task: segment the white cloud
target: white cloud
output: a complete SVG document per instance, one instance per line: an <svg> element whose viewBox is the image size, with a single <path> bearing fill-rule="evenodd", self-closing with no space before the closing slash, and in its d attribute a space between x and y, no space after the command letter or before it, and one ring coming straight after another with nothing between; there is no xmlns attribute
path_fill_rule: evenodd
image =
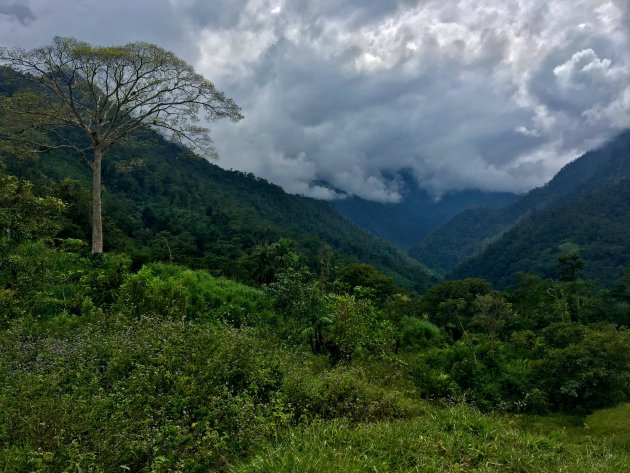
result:
<svg viewBox="0 0 630 473"><path fill-rule="evenodd" d="M219 122L213 125L221 166L252 172L277 183L289 191L326 199L342 197L341 192L387 202L398 201L405 193L396 174L405 168L415 174L418 184L437 195L451 189L471 188L524 191L547 180L566 162L630 124L630 6L626 0L378 0L213 0L70 1L30 0L29 21L21 22L0 12L0 43L32 47L49 41L55 34L70 35L98 43L117 43L140 39L156 42L186 58L242 106L246 119L237 125Z"/></svg>

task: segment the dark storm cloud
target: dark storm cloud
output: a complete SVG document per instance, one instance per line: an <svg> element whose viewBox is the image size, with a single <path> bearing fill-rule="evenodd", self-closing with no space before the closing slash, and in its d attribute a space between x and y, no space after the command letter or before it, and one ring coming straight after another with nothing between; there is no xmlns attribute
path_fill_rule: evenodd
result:
<svg viewBox="0 0 630 473"><path fill-rule="evenodd" d="M310 0L295 0L285 3L286 13L308 19L308 23L315 24L319 22L325 22L328 18L339 19L343 19L345 23L353 27L357 27L377 21L382 18L392 14L403 8L407 8L415 5L421 0L392 0L388 1L376 0L352 0L348 1L328 0L319 0L317 3Z"/></svg>
<svg viewBox="0 0 630 473"><path fill-rule="evenodd" d="M16 20L20 22L22 25L26 25L36 19L33 13L27 4L11 2L6 2L2 1L4 2L0 2L0 16L3 15Z"/></svg>
<svg viewBox="0 0 630 473"><path fill-rule="evenodd" d="M622 107L623 80L628 78L627 50L621 47L628 33L621 28L619 17L627 12L607 2L529 2L468 2L424 2L421 6L391 2L385 10L356 5L355 14L349 14L339 2L289 2L266 51L250 64L249 74L253 81L263 77L264 92L260 107L256 95L243 95L253 113L284 118L282 132L264 124L252 125L264 135L266 147L275 152L273 159L256 160L251 156L238 163L294 190L302 186L310 168L313 182L324 179L343 191L378 200L395 200L401 197L396 171L411 168L420 185L438 194L446 190L472 187L493 190L525 190L548 179L561 165L628 123L628 110ZM304 167L292 176L290 164L297 154ZM229 144L243 130L219 131ZM223 145L228 154L237 155L239 146ZM294 34L287 34L287 25L294 27Z"/></svg>
<svg viewBox="0 0 630 473"><path fill-rule="evenodd" d="M180 12L189 19L192 24L202 28L212 27L229 28L237 27L240 16L240 13L247 4L247 0L215 0L211 1L203 0L194 0L188 1L178 2L177 6Z"/></svg>
<svg viewBox="0 0 630 473"><path fill-rule="evenodd" d="M630 124L629 6L627 0L402 0L216 0L60 1L31 0L32 19L30 25L0 14L0 41L7 45L38 46L58 34L70 35L101 44L141 39L154 42L183 56L242 106L246 119L239 123L212 124L222 166L249 171L276 182L289 191L324 198L339 198L344 193L381 201L397 201L406 192L400 170L411 171L419 185L438 195L449 190L470 188L523 191L543 183L566 162Z"/></svg>

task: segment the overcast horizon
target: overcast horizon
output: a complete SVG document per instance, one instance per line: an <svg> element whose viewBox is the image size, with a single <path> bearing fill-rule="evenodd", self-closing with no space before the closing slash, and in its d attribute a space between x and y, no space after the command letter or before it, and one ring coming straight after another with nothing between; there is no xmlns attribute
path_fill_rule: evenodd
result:
<svg viewBox="0 0 630 473"><path fill-rule="evenodd" d="M397 1L273 0L149 0L100 2L92 0L0 0L0 45L31 48L51 43L53 36L71 36L96 44L122 44L132 41L151 41L185 59L242 107L245 119L237 124L217 122L210 125L222 167L250 172L283 186L288 192L326 199L352 195L380 202L397 202L405 193L402 171L412 172L418 186L437 196L449 191L470 189L523 192L547 182L562 166L630 125L630 0L460 0Z"/></svg>

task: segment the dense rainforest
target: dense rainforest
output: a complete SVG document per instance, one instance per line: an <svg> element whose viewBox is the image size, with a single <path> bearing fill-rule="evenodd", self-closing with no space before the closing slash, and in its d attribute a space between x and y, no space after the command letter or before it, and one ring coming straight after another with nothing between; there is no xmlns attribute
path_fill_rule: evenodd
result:
<svg viewBox="0 0 630 473"><path fill-rule="evenodd" d="M228 171L194 156L152 134L144 138L130 151L122 147L113 151L109 161L104 167L104 223L107 249L128 251L135 263L157 260L177 262L192 266L209 268L216 274L242 279L248 279L247 257L258 243L273 243L282 238L294 239L313 269L318 263L322 246L328 245L345 261L365 261L384 271L405 286L418 290L426 289L436 278L422 265L391 245L352 224L339 215L325 202L287 194L280 188L254 176L235 171ZM70 220L61 233L67 237L87 238L90 232L89 213L89 169L73 156L51 154L32 161L8 164L8 168L21 177L29 178L39 188L48 189L71 205Z"/></svg>
<svg viewBox="0 0 630 473"><path fill-rule="evenodd" d="M397 177L401 191L401 198L400 202L383 203L369 201L355 196L331 201L331 205L341 214L359 226L395 244L404 250L408 250L416 245L434 230L465 209L472 207L497 208L508 205L519 197L515 194L504 192L487 192L472 190L449 192L439 196L432 195L419 187L412 173L404 169Z"/></svg>
<svg viewBox="0 0 630 473"><path fill-rule="evenodd" d="M629 461L627 414L630 391L630 271L626 271L610 290L580 278L580 260L557 260L562 281L521 272L515 289L502 293L480 278L438 282L422 295L368 264L336 257L322 242L316 266L297 242L287 239L253 244L251 251L232 260L238 271L221 275L201 256L183 252L167 234L171 255L144 261L134 252L146 245L119 231L120 245L101 255L92 255L81 229L81 201L66 198L81 193L80 181L61 181L46 188L8 174L4 168L0 176L0 285L0 463L5 471L376 471L511 471L622 471ZM197 213L183 214L180 224L193 229ZM47 164L61 173L67 163L62 158ZM32 163L26 163L23 174L32 172ZM146 220L148 241L154 234ZM111 222L110 234L120 227Z"/></svg>
<svg viewBox="0 0 630 473"><path fill-rule="evenodd" d="M486 278L503 288L514 283L513 274L518 271L533 271L546 276L554 275L554 259L567 251L579 251L586 264L586 276L608 286L621 275L622 269L628 265L627 221L624 179L630 179L630 131L626 131L598 148L587 153L568 164L545 186L535 189L506 206L498 208L477 207L465 210L434 231L411 250L410 254L438 272L456 277L475 275Z"/></svg>
<svg viewBox="0 0 630 473"><path fill-rule="evenodd" d="M510 290L499 290L489 281L476 277L441 281L397 249L349 223L325 203L286 194L281 189L251 175L222 170L151 133L143 132L113 150L103 170L106 253L92 254L89 244L89 169L70 153L53 151L35 160L22 160L4 152L0 169L0 467L7 472L53 471L310 472L417 471L623 472L630 461L630 268L605 287L590 279L587 252L544 253L554 274L534 274L535 267L519 268ZM619 188L620 209L627 200Z"/></svg>

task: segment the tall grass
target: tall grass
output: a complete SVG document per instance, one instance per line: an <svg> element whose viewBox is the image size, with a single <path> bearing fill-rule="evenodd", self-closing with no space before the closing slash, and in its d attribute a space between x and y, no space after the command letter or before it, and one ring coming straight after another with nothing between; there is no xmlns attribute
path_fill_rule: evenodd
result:
<svg viewBox="0 0 630 473"><path fill-rule="evenodd" d="M485 415L471 407L456 405L434 411L409 421L400 420L352 426L340 421L315 424L306 428L288 430L276 444L265 449L251 460L233 467L232 473L315 473L394 472L601 472L627 472L630 461L629 452L606 438L592 438L585 434L574 438L561 428L545 433L533 432L520 428L516 418L496 415Z"/></svg>

